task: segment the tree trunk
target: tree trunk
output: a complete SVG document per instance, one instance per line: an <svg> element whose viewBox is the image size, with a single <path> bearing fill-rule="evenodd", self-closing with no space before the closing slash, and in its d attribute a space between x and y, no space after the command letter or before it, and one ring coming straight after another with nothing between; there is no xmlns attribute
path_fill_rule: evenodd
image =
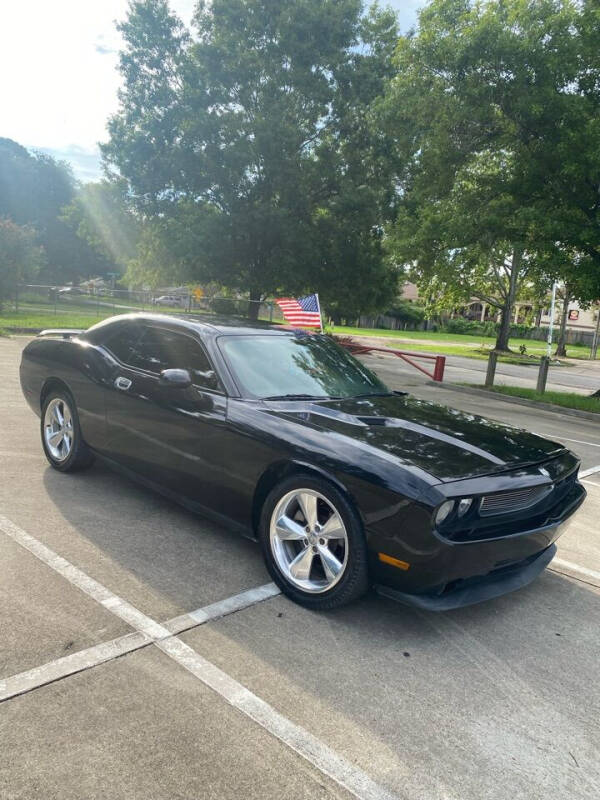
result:
<svg viewBox="0 0 600 800"><path fill-rule="evenodd" d="M258 318L261 303L260 302L262 294L259 290L255 289L250 289L250 301L248 304L248 315L249 319L256 321Z"/></svg>
<svg viewBox="0 0 600 800"><path fill-rule="evenodd" d="M568 308L570 300L570 293L569 288L565 283L564 291L564 295L560 326L558 341L555 356L560 357L566 357L566 329L568 314Z"/></svg>
<svg viewBox="0 0 600 800"><path fill-rule="evenodd" d="M500 351L508 351L508 345L510 333L510 328L512 313L512 305L507 297L507 299L501 313L501 318L500 327L498 331L495 346L495 350Z"/></svg>
<svg viewBox="0 0 600 800"><path fill-rule="evenodd" d="M508 345L510 334L510 327L515 299L516 295L523 251L519 245L515 245L513 251L508 293L506 297L502 312L500 327L498 332L495 346L495 350L500 351L509 351Z"/></svg>

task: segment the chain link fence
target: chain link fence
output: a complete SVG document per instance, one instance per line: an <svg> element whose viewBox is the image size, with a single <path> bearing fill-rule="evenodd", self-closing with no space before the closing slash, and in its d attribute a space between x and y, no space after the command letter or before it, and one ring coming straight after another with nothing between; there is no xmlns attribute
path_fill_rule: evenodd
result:
<svg viewBox="0 0 600 800"><path fill-rule="evenodd" d="M31 285L20 285L15 290L13 298L4 304L4 312L13 313L24 316L88 316L97 320L118 314L132 313L138 311L168 313L180 313L222 316L252 317L252 305L258 305L258 319L274 322L284 322L283 315L274 300L254 301L241 297L207 296L185 290L153 290L86 289L69 286Z"/></svg>

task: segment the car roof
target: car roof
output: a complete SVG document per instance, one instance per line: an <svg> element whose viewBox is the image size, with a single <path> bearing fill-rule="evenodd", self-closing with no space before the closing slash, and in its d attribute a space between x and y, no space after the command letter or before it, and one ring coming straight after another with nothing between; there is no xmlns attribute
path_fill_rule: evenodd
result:
<svg viewBox="0 0 600 800"><path fill-rule="evenodd" d="M203 316L195 314L175 313L166 314L142 312L136 312L130 314L113 316L93 326L90 330L96 330L116 323L120 321L134 320L174 327L179 327L197 332L204 336L215 337L219 335L250 335L259 333L273 335L288 335L302 333L307 333L306 331L264 321L253 321L246 318L224 317L209 315Z"/></svg>

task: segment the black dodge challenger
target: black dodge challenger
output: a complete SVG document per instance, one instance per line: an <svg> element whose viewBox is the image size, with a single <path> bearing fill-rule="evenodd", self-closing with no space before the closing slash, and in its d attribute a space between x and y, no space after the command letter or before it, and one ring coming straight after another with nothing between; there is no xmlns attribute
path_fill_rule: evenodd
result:
<svg viewBox="0 0 600 800"><path fill-rule="evenodd" d="M346 604L374 584L381 593L426 609L448 609L484 600L526 585L546 567L556 552L555 541L586 495L578 479L579 460L563 446L521 430L389 390L379 378L327 336L239 322L190 319L181 316L140 314L114 317L85 331L55 330L43 332L24 348L20 372L23 394L41 420L41 442L51 466L64 473L85 467L96 457L192 509L210 515L259 540L269 572L282 591L306 607L324 609Z"/></svg>

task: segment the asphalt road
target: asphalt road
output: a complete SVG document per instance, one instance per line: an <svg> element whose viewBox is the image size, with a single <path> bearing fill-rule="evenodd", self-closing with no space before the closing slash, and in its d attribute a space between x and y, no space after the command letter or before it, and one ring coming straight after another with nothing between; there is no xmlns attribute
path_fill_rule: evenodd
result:
<svg viewBox="0 0 600 800"><path fill-rule="evenodd" d="M559 559L534 585L492 602L444 614L418 612L372 595L338 613L310 613L271 591L257 547L96 465L80 475L64 476L48 468L39 444L38 420L25 405L18 386L18 359L24 339L0 340L0 405L4 420L0 445L0 793L2 800L228 798L406 798L410 800L500 800L597 797L600 793L600 658L600 546L597 540L600 487L590 475L586 505L560 542ZM600 465L600 440L592 424L541 412L525 419L523 407L486 404L485 412L586 444L576 444L587 468ZM387 380L408 383L412 392L473 410L479 401L377 365Z"/></svg>
<svg viewBox="0 0 600 800"><path fill-rule="evenodd" d="M600 389L600 360L570 359L567 366L550 366L546 388L552 390L581 393L588 395ZM487 367L487 360L452 355L446 356L445 381L453 383L484 384ZM539 369L537 365L518 365L499 362L496 370L495 383L499 385L510 385L535 388ZM392 359L395 365L394 369L410 376L415 372L414 368L405 366L403 361L397 357L389 358L383 356L386 362ZM352 337L364 343L382 347L391 340L378 339L374 341L372 337ZM398 344L398 349L412 352L409 342ZM423 360L419 362L431 370L433 365L432 361ZM434 352L419 355L435 355Z"/></svg>
<svg viewBox="0 0 600 800"><path fill-rule="evenodd" d="M586 363L584 360L567 362L575 366L550 366L547 387L553 390L589 394L600 389L600 361ZM447 367L446 380L457 383L473 383L484 384L487 367L487 361L457 356L447 357ZM538 369L536 365L524 366L502 363L498 363L495 382L499 385L511 385L535 388L537 380Z"/></svg>

